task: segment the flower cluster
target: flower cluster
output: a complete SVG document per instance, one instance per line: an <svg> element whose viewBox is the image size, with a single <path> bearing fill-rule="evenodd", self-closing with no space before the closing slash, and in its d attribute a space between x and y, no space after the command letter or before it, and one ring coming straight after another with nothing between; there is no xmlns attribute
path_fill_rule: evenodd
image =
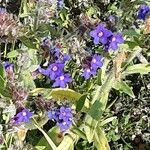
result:
<svg viewBox="0 0 150 150"><path fill-rule="evenodd" d="M13 123L19 125L24 122L29 122L30 118L32 117L32 113L27 109L24 108L16 114L13 120L15 122Z"/></svg>
<svg viewBox="0 0 150 150"><path fill-rule="evenodd" d="M95 54L91 59L89 63L88 62L86 69L85 67L83 74L82 72L82 76L86 79L89 79L91 76L96 74L97 70L98 69L102 67L103 66L103 62L101 61L103 61L103 57L97 54Z"/></svg>
<svg viewBox="0 0 150 150"><path fill-rule="evenodd" d="M150 13L150 6L146 5L141 5L139 8L138 15L138 19L145 20L146 18Z"/></svg>
<svg viewBox="0 0 150 150"><path fill-rule="evenodd" d="M72 109L70 107L62 106L58 109L55 109L48 111L48 116L50 120L55 120L59 126L61 131L63 132L69 129L72 124L72 120L73 116L72 113Z"/></svg>
<svg viewBox="0 0 150 150"><path fill-rule="evenodd" d="M62 9L64 4L64 0L57 0L57 9L60 10Z"/></svg>
<svg viewBox="0 0 150 150"><path fill-rule="evenodd" d="M57 46L52 46L52 45L49 39L46 39L43 44L43 45L45 44L48 48L50 52L50 55L54 56L54 62L53 62L49 65L47 69L44 69L40 67L38 69L39 72L44 75L49 77L50 79L54 81L54 82L52 86L55 87L60 87L65 88L68 82L69 84L72 80L70 74L65 72L64 70L65 64L65 63L71 59L69 55L65 53L63 54Z"/></svg>
<svg viewBox="0 0 150 150"><path fill-rule="evenodd" d="M102 43L100 44L104 45L106 51L110 50L108 49L117 50L118 48L120 43L121 45L124 41L122 35L119 33L114 34L114 33L106 28L105 27L103 24L99 24L94 30L90 32L90 36L94 38L94 44L98 44Z"/></svg>

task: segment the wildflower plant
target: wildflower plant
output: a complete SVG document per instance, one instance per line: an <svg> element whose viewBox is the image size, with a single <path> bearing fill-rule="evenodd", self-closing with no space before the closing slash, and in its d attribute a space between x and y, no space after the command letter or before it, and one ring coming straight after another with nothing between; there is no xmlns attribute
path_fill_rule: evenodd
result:
<svg viewBox="0 0 150 150"><path fill-rule="evenodd" d="M148 128L148 115L135 117L138 120L134 120L134 114L136 109L131 111L126 108L137 107L133 104L142 94L142 98L146 97L149 93L143 93L143 88L148 89L148 79L144 79L146 73L149 78L150 67L149 66L149 35L144 32L143 25L148 23L150 8L150 4L146 1L139 5L141 2L132 1L129 6L126 1L102 2L79 1L49 0L27 1L23 0L19 6L13 7L9 7L17 4L2 2L0 10L0 40L1 44L0 55L0 120L0 143L2 148L7 149L51 149L55 150L86 149L96 150L125 149L133 149L137 147L132 142L138 135L142 140L141 134L143 130ZM141 132L135 132L134 124L139 128ZM145 144L148 138L144 135ZM139 106L143 111L144 106ZM18 9L15 11L11 10L14 8ZM130 138L125 136L130 134ZM139 84L137 86L131 83Z"/></svg>

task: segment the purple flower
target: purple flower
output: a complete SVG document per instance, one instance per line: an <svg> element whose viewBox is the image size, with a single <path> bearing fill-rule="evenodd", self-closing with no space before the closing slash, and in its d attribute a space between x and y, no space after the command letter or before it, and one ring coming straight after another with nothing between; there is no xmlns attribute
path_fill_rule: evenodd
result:
<svg viewBox="0 0 150 150"><path fill-rule="evenodd" d="M138 19L140 19L145 20L147 16L150 12L150 7L146 5L141 5L139 8L138 15Z"/></svg>
<svg viewBox="0 0 150 150"><path fill-rule="evenodd" d="M71 121L66 121L68 122L62 121L64 122L59 123L60 130L63 132L69 129L72 123Z"/></svg>
<svg viewBox="0 0 150 150"><path fill-rule="evenodd" d="M39 66L38 68L38 72L46 76L49 76L50 72L50 68L44 69Z"/></svg>
<svg viewBox="0 0 150 150"><path fill-rule="evenodd" d="M114 16L110 15L108 18L109 21L111 22L115 22L115 20L116 20Z"/></svg>
<svg viewBox="0 0 150 150"><path fill-rule="evenodd" d="M72 117L73 117L72 113L72 109L70 107L66 107L62 106L60 109L59 119L65 120L63 121L70 120L70 122Z"/></svg>
<svg viewBox="0 0 150 150"><path fill-rule="evenodd" d="M11 67L14 65L10 64L7 60L3 65L5 69L6 70L11 69L9 68L13 68Z"/></svg>
<svg viewBox="0 0 150 150"><path fill-rule="evenodd" d="M112 36L111 40L110 38L109 49L116 50L117 50L120 43L121 45L124 41L122 35L118 33L118 34Z"/></svg>
<svg viewBox="0 0 150 150"><path fill-rule="evenodd" d="M60 109L59 117L60 121L59 126L60 126L60 130L63 131L67 131L65 130L69 129L70 125L71 127L73 115L72 114L72 109L70 107L66 107L62 106Z"/></svg>
<svg viewBox="0 0 150 150"><path fill-rule="evenodd" d="M50 70L49 74L51 79L52 80L56 79L58 77L62 74L63 74L64 64L60 63L54 63L49 66Z"/></svg>
<svg viewBox="0 0 150 150"><path fill-rule="evenodd" d="M65 53L63 56L63 60L64 64L66 61L70 61L71 57L70 55Z"/></svg>
<svg viewBox="0 0 150 150"><path fill-rule="evenodd" d="M97 70L97 69L102 67L103 66L102 59L103 61L103 57L99 55L95 54L92 59L91 63L91 67L95 70Z"/></svg>
<svg viewBox="0 0 150 150"><path fill-rule="evenodd" d="M55 63L54 63L50 65L49 66L47 69L44 69L40 67L38 69L39 72L44 75L49 76L51 80L53 80L62 74L63 74L64 64L57 62Z"/></svg>
<svg viewBox="0 0 150 150"><path fill-rule="evenodd" d="M48 113L49 120L50 119L55 120L59 126L61 131L63 132L69 129L72 123L72 117L73 119L72 110L70 107L64 106L62 106L58 109L50 110Z"/></svg>
<svg viewBox="0 0 150 150"><path fill-rule="evenodd" d="M69 84L72 80L69 74L62 74L62 75L56 78L54 83L53 86L54 87L60 87L65 88L68 82Z"/></svg>
<svg viewBox="0 0 150 150"><path fill-rule="evenodd" d="M102 44L106 44L108 39L108 36L109 38L112 34L113 33L109 30L105 28L103 24L99 24L96 28L96 29L90 32L90 36L94 38L94 44L99 44L101 41Z"/></svg>
<svg viewBox="0 0 150 150"><path fill-rule="evenodd" d="M25 109L24 108L21 112L17 113L18 114L14 117L16 118L14 119L16 124L20 124L22 122L29 122L30 118L31 118L32 114L29 110Z"/></svg>
<svg viewBox="0 0 150 150"><path fill-rule="evenodd" d="M58 10L62 9L64 4L64 0L57 0L57 8Z"/></svg>
<svg viewBox="0 0 150 150"><path fill-rule="evenodd" d="M48 111L48 117L49 119L58 121L59 119L59 110L55 109L53 110Z"/></svg>
<svg viewBox="0 0 150 150"><path fill-rule="evenodd" d="M96 70L95 70L91 68L85 68L84 71L81 76L82 76L86 79L89 79L91 76L96 74Z"/></svg>

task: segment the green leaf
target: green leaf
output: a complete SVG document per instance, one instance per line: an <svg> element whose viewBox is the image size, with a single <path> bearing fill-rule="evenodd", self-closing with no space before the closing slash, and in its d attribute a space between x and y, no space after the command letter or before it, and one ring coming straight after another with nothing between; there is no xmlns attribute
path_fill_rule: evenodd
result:
<svg viewBox="0 0 150 150"><path fill-rule="evenodd" d="M73 126L71 129L72 132L75 133L81 138L85 140L87 140L86 137L85 133L77 127L74 125Z"/></svg>
<svg viewBox="0 0 150 150"><path fill-rule="evenodd" d="M105 119L105 120L100 122L100 126L103 126L108 123L112 121L118 117L115 116L113 117L112 117Z"/></svg>
<svg viewBox="0 0 150 150"><path fill-rule="evenodd" d="M100 118L102 114L102 108L101 110L102 106L102 103L98 101L95 101L93 105L91 107L88 113L92 118L98 121Z"/></svg>
<svg viewBox="0 0 150 150"><path fill-rule="evenodd" d="M137 32L137 30L129 29L131 30L127 29L129 30L124 30L123 33L124 35L133 36L131 37L135 36L139 36L140 33Z"/></svg>
<svg viewBox="0 0 150 150"><path fill-rule="evenodd" d="M63 140L58 147L57 150L73 150L74 144L79 138L79 136L71 132L69 132L69 134L65 136Z"/></svg>
<svg viewBox="0 0 150 150"><path fill-rule="evenodd" d="M85 103L85 102L87 95L82 95L78 101L76 103L76 112L77 112L81 111Z"/></svg>
<svg viewBox="0 0 150 150"><path fill-rule="evenodd" d="M52 147L52 150L57 150L57 148L53 141L52 140L46 132L36 124L34 125L38 128L36 129L40 129L38 130L41 131L47 141L49 145L49 150L51 150ZM44 146L45 146L45 145L44 144Z"/></svg>
<svg viewBox="0 0 150 150"><path fill-rule="evenodd" d="M2 64L0 64L0 93L3 93L4 89L5 91L6 83L6 73L4 68Z"/></svg>
<svg viewBox="0 0 150 150"><path fill-rule="evenodd" d="M89 16L92 16L95 12L95 11L94 7L90 7L87 12L88 17Z"/></svg>
<svg viewBox="0 0 150 150"><path fill-rule="evenodd" d="M72 100L79 100L81 98L81 94L74 91L70 89L60 88L55 88L57 89L53 89L50 94L54 99L59 100L65 100L63 99Z"/></svg>
<svg viewBox="0 0 150 150"><path fill-rule="evenodd" d="M10 52L7 54L8 59L9 58L16 58L19 54L20 53L16 50L14 50Z"/></svg>
<svg viewBox="0 0 150 150"><path fill-rule="evenodd" d="M131 88L125 83L127 82L121 81L117 81L113 84L113 88L120 91L125 93L134 98L135 97L133 92Z"/></svg>
<svg viewBox="0 0 150 150"><path fill-rule="evenodd" d="M36 49L36 45L32 43L34 42L32 38L32 40L28 38L25 36L21 37L20 36L20 41L27 47L32 49Z"/></svg>
<svg viewBox="0 0 150 150"><path fill-rule="evenodd" d="M35 84L33 80L33 78L31 74L31 72L30 74L27 70L26 72L23 72L21 76L23 83L26 88L31 90L36 88Z"/></svg>
<svg viewBox="0 0 150 150"><path fill-rule="evenodd" d="M94 134L94 144L97 149L98 150L110 150L110 149L107 139L103 130L99 127L97 127Z"/></svg>
<svg viewBox="0 0 150 150"><path fill-rule="evenodd" d="M61 135L59 127L56 126L52 128L47 132L47 134L55 144L57 146L60 144L63 139L63 135ZM48 150L46 149L51 150L52 149L45 138L46 137L42 137L36 146L36 148L40 146L40 147L42 146L46 147L42 150Z"/></svg>
<svg viewBox="0 0 150 150"><path fill-rule="evenodd" d="M143 74L148 74L150 71L150 64L137 64L127 67L127 69L122 73L124 77L126 75L138 73Z"/></svg>

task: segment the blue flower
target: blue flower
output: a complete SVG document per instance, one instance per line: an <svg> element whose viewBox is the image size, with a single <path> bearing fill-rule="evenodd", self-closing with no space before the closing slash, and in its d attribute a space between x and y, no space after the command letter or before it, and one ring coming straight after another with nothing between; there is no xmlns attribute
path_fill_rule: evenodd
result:
<svg viewBox="0 0 150 150"><path fill-rule="evenodd" d="M108 22L109 21L113 23L116 21L114 20L116 20L114 16L110 15L108 18Z"/></svg>
<svg viewBox="0 0 150 150"><path fill-rule="evenodd" d="M95 70L97 70L97 69L102 67L103 65L103 61L102 63L103 57L102 56L95 54L92 59L91 63L91 67Z"/></svg>
<svg viewBox="0 0 150 150"><path fill-rule="evenodd" d="M65 53L64 55L63 53L63 61L64 63L71 60L71 56L70 55Z"/></svg>
<svg viewBox="0 0 150 150"><path fill-rule="evenodd" d="M57 63L50 64L48 68L46 69L42 69L40 66L38 69L39 72L44 75L49 76L51 80L54 80L65 72L63 72L64 66L64 64L63 63L55 62Z"/></svg>
<svg viewBox="0 0 150 150"><path fill-rule="evenodd" d="M100 44L98 43L106 44L108 39L108 36L109 38L112 34L113 33L109 30L105 28L103 24L99 24L96 28L96 29L90 32L90 36L94 38L94 44Z"/></svg>
<svg viewBox="0 0 150 150"><path fill-rule="evenodd" d="M28 110L24 108L22 111L16 114L15 119L14 119L16 124L19 124L23 122L29 122L30 118L32 117L32 113Z"/></svg>
<svg viewBox="0 0 150 150"><path fill-rule="evenodd" d="M63 75L64 64L60 63L54 63L49 66L50 69L49 74L51 80L53 80L60 76L62 73Z"/></svg>
<svg viewBox="0 0 150 150"><path fill-rule="evenodd" d="M66 107L62 106L60 109L59 117L60 121L59 125L60 127L60 129L62 132L65 131L70 128L71 124L72 124L72 120L73 116L72 113L72 109L70 107Z"/></svg>
<svg viewBox="0 0 150 150"><path fill-rule="evenodd" d="M109 42L110 42L109 45L109 49L116 50L118 49L119 45L120 44L124 43L124 41L122 36L119 32L118 34L113 35Z"/></svg>
<svg viewBox="0 0 150 150"><path fill-rule="evenodd" d="M60 87L65 88L68 82L69 84L72 80L69 74L62 74L62 75L56 78L54 83L53 86L54 87Z"/></svg>
<svg viewBox="0 0 150 150"><path fill-rule="evenodd" d="M64 4L64 0L57 0L57 8L58 10L62 9Z"/></svg>
<svg viewBox="0 0 150 150"><path fill-rule="evenodd" d="M96 75L96 70L95 70L92 68L85 68L84 71L81 76L82 76L86 79L89 79L92 75Z"/></svg>
<svg viewBox="0 0 150 150"><path fill-rule="evenodd" d="M59 110L58 109L55 109L48 111L48 117L49 119L58 121L59 119Z"/></svg>
<svg viewBox="0 0 150 150"><path fill-rule="evenodd" d="M73 119L72 109L70 107L66 106L62 106L58 109L56 109L48 111L48 115L49 119L54 120L56 121L59 126L61 131L63 132L69 129L72 124L72 117Z"/></svg>
<svg viewBox="0 0 150 150"><path fill-rule="evenodd" d="M63 132L69 129L72 124L72 121L66 121L68 122L62 121L64 122L59 123L60 130Z"/></svg>
<svg viewBox="0 0 150 150"><path fill-rule="evenodd" d="M3 65L5 69L6 70L11 69L9 68L13 68L11 67L14 65L10 64L7 60Z"/></svg>
<svg viewBox="0 0 150 150"><path fill-rule="evenodd" d="M59 119L61 119L65 121L67 120L71 120L72 116L73 117L72 113L72 109L70 107L66 107L62 106L60 109Z"/></svg>
<svg viewBox="0 0 150 150"><path fill-rule="evenodd" d="M39 66L38 68L38 72L46 76L49 76L50 72L50 68L44 69Z"/></svg>
<svg viewBox="0 0 150 150"><path fill-rule="evenodd" d="M150 12L150 7L146 5L141 5L139 8L138 15L138 19L140 19L145 20L147 16Z"/></svg>

